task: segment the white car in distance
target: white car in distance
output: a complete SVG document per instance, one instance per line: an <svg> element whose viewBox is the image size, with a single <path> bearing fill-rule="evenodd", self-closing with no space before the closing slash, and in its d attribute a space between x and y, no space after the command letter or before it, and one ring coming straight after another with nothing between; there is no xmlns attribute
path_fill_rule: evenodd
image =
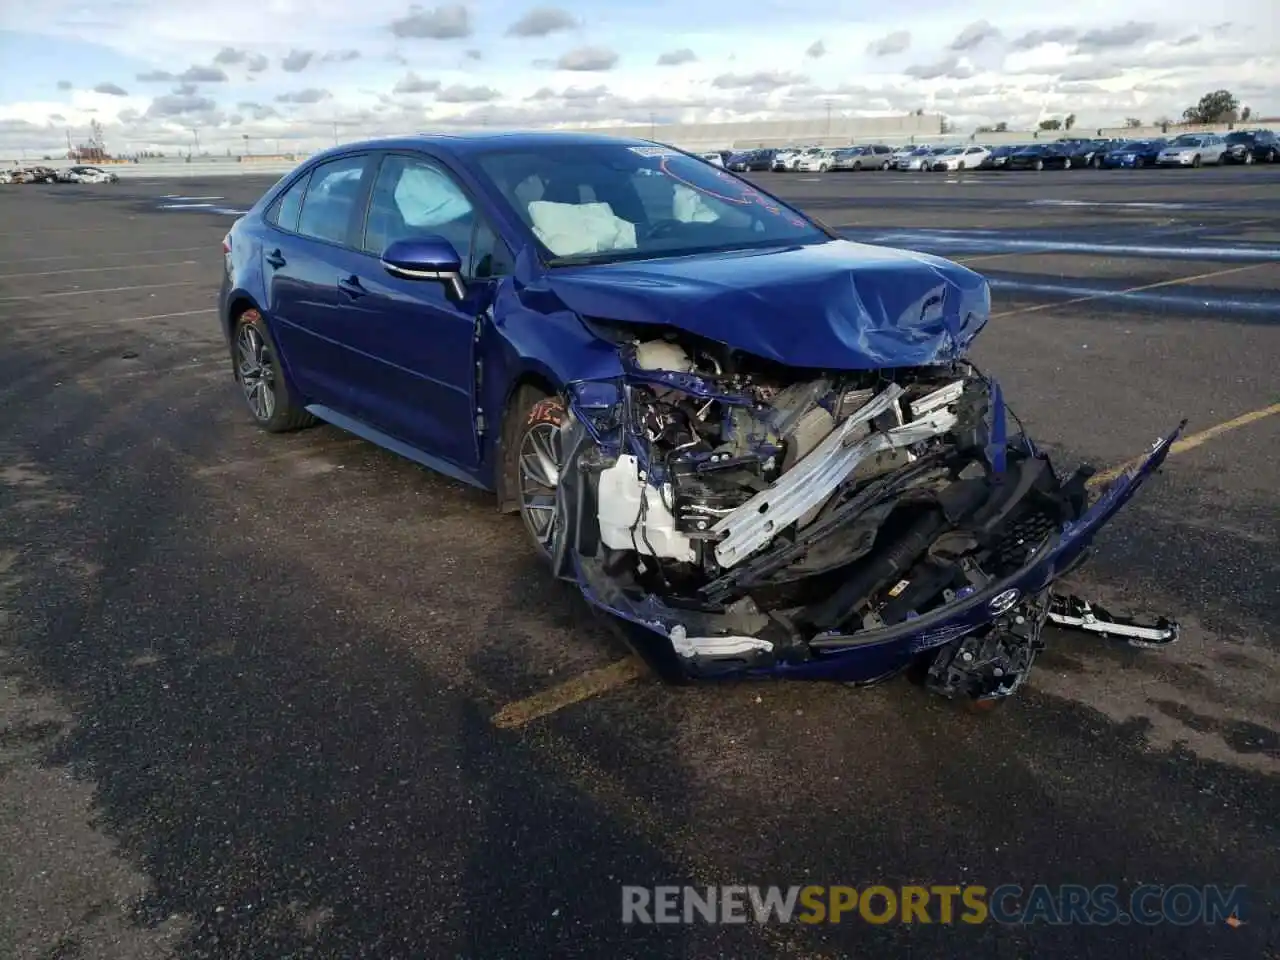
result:
<svg viewBox="0 0 1280 960"><path fill-rule="evenodd" d="M976 145L964 145L952 147L941 154L930 158L930 169L952 171L977 168L990 154L990 149L984 146Z"/></svg>
<svg viewBox="0 0 1280 960"><path fill-rule="evenodd" d="M807 151L801 155L795 169L800 172L819 172L824 173L830 170L835 160L835 150L817 150L811 152Z"/></svg>

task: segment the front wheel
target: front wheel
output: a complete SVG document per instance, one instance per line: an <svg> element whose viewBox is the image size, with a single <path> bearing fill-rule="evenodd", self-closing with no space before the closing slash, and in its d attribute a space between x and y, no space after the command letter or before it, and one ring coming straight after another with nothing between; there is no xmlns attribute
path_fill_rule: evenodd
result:
<svg viewBox="0 0 1280 960"><path fill-rule="evenodd" d="M1063 170L1070 170L1072 167L1072 161L1069 157L1064 160Z"/></svg>
<svg viewBox="0 0 1280 960"><path fill-rule="evenodd" d="M531 386L522 389L511 409L511 445L506 467L507 473L506 486L513 496L523 521L530 544L539 557L549 561L555 532L556 496L562 462L560 432L565 416L565 407L562 399L556 396L546 396Z"/></svg>
<svg viewBox="0 0 1280 960"><path fill-rule="evenodd" d="M1045 166L1044 161L1040 159L1035 160L1033 165L1033 169L1038 172L1044 170Z"/></svg>
<svg viewBox="0 0 1280 960"><path fill-rule="evenodd" d="M276 348L261 314L254 308L240 313L233 330L233 357L235 377L256 424L267 432L278 433L296 430L315 424L315 418L304 409L288 382Z"/></svg>
<svg viewBox="0 0 1280 960"><path fill-rule="evenodd" d="M1199 168L1201 165L1201 159L1200 155L1194 155L1191 166L1194 168Z"/></svg>

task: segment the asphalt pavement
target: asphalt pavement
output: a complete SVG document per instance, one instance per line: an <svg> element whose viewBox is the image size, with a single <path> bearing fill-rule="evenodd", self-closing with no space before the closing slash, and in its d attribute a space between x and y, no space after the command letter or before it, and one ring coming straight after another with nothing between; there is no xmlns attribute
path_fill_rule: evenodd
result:
<svg viewBox="0 0 1280 960"><path fill-rule="evenodd" d="M759 175L758 182L855 238L951 255L992 277L994 316L974 351L1036 438L1058 458L1109 467L1140 453L1185 416L1192 438L1107 530L1075 587L1112 608L1178 617L1184 638L1169 651L1122 649L1057 630L1025 689L1001 709L975 717L901 680L864 690L825 684L672 685L631 666L631 653L570 588L551 582L524 548L518 519L498 514L490 498L325 426L282 437L256 431L236 391L214 308L223 232L275 177L0 188L0 883L0 957L28 958L863 957L1280 957L1280 697L1280 414L1280 173L1277 168L1023 173ZM622 885L1114 884L1124 891L1142 883L1247 886L1243 924L845 923L623 925Z"/></svg>

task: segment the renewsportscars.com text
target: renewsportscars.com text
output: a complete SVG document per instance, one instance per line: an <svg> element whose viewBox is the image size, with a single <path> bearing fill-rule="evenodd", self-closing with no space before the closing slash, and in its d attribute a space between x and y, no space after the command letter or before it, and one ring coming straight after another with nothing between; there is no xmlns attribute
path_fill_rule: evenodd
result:
<svg viewBox="0 0 1280 960"><path fill-rule="evenodd" d="M1003 885L989 887L976 885L826 886L630 886L622 886L622 921L629 924L754 923L793 923L816 924L849 922L921 924L1090 925L1221 924L1236 927L1245 923L1245 887L1145 884L1123 893L1116 885Z"/></svg>

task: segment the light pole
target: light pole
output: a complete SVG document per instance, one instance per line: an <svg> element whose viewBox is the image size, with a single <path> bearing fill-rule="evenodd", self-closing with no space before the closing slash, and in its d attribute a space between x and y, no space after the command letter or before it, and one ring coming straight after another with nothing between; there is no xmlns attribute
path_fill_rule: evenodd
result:
<svg viewBox="0 0 1280 960"><path fill-rule="evenodd" d="M655 113L650 112L650 138L651 140L655 138Z"/></svg>
<svg viewBox="0 0 1280 960"><path fill-rule="evenodd" d="M200 148L199 143L198 128L192 128L194 143L194 151L193 156L198 156Z"/></svg>
<svg viewBox="0 0 1280 960"><path fill-rule="evenodd" d="M831 100L826 100L826 136L830 137L831 129L832 105Z"/></svg>

